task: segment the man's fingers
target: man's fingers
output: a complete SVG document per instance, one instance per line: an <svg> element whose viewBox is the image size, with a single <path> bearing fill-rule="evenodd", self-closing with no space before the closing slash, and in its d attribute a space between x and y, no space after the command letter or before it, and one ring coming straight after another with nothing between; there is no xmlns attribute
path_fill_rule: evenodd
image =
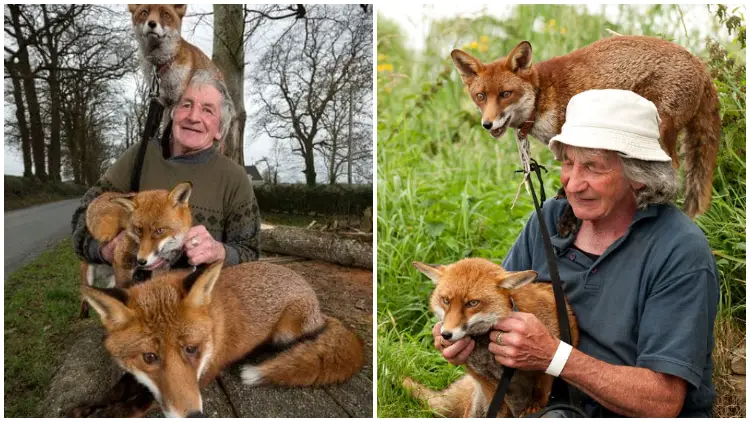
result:
<svg viewBox="0 0 750 422"><path fill-rule="evenodd" d="M467 361L474 348L476 344L474 340L470 340L468 344L458 355L456 359L463 362Z"/></svg>
<svg viewBox="0 0 750 422"><path fill-rule="evenodd" d="M433 337L437 337L441 335L440 332L441 326L441 322L439 322L435 324L432 329L432 333Z"/></svg>
<svg viewBox="0 0 750 422"><path fill-rule="evenodd" d="M452 359L459 355L471 340L469 337L465 337L443 349L443 356L447 359ZM444 340L444 344L448 344L450 343Z"/></svg>
<svg viewBox="0 0 750 422"><path fill-rule="evenodd" d="M497 322L493 327L494 329L506 332L517 331L521 330L525 325L524 321L516 317L508 317L504 318Z"/></svg>

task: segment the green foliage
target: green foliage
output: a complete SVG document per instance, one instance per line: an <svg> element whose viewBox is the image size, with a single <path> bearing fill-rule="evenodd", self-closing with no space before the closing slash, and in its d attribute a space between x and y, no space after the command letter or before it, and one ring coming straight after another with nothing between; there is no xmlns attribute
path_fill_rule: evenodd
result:
<svg viewBox="0 0 750 422"><path fill-rule="evenodd" d="M467 256L481 256L500 262L524 226L533 208L529 195L523 190L511 209L521 178L513 172L520 166L513 135L495 141L479 124L479 116L451 62L450 51L457 47L487 62L504 56L521 40L531 41L535 62L562 55L609 35L609 30L622 34L653 35L676 41L701 57L716 57L712 67L720 95L723 124L722 142L711 211L696 220L706 233L719 263L722 283L722 316L745 314L745 88L744 53L736 44L724 58L714 55L695 31L688 31L683 20L683 10L675 5L619 6L616 22L588 7L562 5L518 5L503 20L482 14L473 19L457 18L432 21L423 52L411 51L400 27L380 15L378 22L378 237L378 315L378 417L406 417L429 416L425 406L410 398L400 386L404 376L410 376L435 388L444 388L461 374L461 369L446 364L433 348L429 329L436 322L427 305L434 284L411 266L411 262L448 263ZM559 166L544 147L533 141L531 154L550 170L545 176L547 195L553 195L559 185ZM706 33L717 34L721 21L706 22ZM726 46L730 41L722 39L719 44Z"/></svg>
<svg viewBox="0 0 750 422"><path fill-rule="evenodd" d="M37 408L47 392L61 351L65 349L66 339L70 325L77 314L79 303L79 275L78 262L68 237L50 250L41 254L37 259L6 278L5 285L4 312L5 329L4 342L4 385L5 389L4 406L6 417L29 417L38 416Z"/></svg>
<svg viewBox="0 0 750 422"><path fill-rule="evenodd" d="M373 196L372 185L345 185L341 184L308 186L304 184L285 184L273 185L268 184L253 187L261 212L286 213L300 215L344 215L361 216L366 208L372 206L372 200Z"/></svg>

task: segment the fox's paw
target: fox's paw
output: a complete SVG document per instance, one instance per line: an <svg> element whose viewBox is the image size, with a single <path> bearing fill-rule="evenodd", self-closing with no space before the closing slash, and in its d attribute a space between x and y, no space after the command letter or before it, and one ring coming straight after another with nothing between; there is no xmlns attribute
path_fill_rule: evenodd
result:
<svg viewBox="0 0 750 422"><path fill-rule="evenodd" d="M264 380L263 375L259 368L257 366L249 365L245 365L242 369L241 374L241 378L244 384L251 386L257 386L262 384Z"/></svg>
<svg viewBox="0 0 750 422"><path fill-rule="evenodd" d="M100 417L106 417L110 416L112 406L109 406L105 404L93 403L87 402L70 409L66 412L64 416L68 418L77 418Z"/></svg>
<svg viewBox="0 0 750 422"><path fill-rule="evenodd" d="M518 417L521 418L528 416L540 411L543 408L535 406L530 406L520 413Z"/></svg>

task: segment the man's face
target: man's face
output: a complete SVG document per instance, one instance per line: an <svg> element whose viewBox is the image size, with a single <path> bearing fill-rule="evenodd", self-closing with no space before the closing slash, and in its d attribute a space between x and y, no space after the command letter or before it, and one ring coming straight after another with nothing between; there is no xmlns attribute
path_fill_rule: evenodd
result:
<svg viewBox="0 0 750 422"><path fill-rule="evenodd" d="M173 129L174 140L178 145L174 145L184 153L206 149L212 145L214 140L219 140L221 136L220 131L220 117L221 95L217 89L210 85L198 85L188 87L175 107Z"/></svg>
<svg viewBox="0 0 750 422"><path fill-rule="evenodd" d="M626 206L634 199L629 180L624 176L622 164L615 152L606 152L602 154L590 154L585 158L574 152L572 147L565 145L563 151L561 181L566 193L567 198L576 216L582 220L598 220L608 216L619 206Z"/></svg>

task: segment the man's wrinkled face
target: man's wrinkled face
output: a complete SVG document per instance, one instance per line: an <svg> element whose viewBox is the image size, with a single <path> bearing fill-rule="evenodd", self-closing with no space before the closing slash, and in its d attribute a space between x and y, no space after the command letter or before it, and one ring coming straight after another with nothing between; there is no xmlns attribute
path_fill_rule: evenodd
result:
<svg viewBox="0 0 750 422"><path fill-rule="evenodd" d="M176 152L189 153L205 149L212 146L213 142L221 138L220 127L220 117L222 96L219 91L211 85L191 85L187 89L175 107L174 115L173 132Z"/></svg>
<svg viewBox="0 0 750 422"><path fill-rule="evenodd" d="M576 216L582 220L597 220L608 216L619 206L623 205L633 198L630 182L624 175L622 162L616 152L588 150L565 145L563 149L561 181L566 193L567 198Z"/></svg>

